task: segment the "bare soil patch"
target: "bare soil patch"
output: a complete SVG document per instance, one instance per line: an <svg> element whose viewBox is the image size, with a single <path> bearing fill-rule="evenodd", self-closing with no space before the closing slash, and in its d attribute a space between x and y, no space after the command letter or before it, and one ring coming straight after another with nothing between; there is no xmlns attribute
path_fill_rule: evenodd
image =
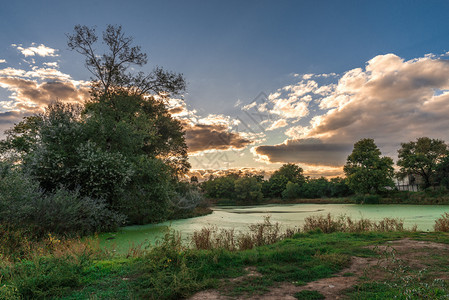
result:
<svg viewBox="0 0 449 300"><path fill-rule="evenodd" d="M316 281L310 282L303 286L298 286L292 283L281 283L276 286L270 287L268 292L262 295L244 295L237 297L231 297L223 295L217 290L208 290L197 293L190 298L192 300L204 300L208 299L215 300L244 299L260 300L265 299L295 299L294 294L303 290L314 290L319 292L324 295L327 299L345 299L344 292L358 283L361 279L373 281L386 279L389 275L388 270L390 263L399 261L403 265L414 269L431 268L442 262L437 259L447 257L446 266L449 259L449 245L432 242L411 240L407 238L400 240L394 241L378 246L367 247L379 253L380 258L368 257L352 257L350 266L338 273L333 277L321 279ZM243 276L232 279L232 281L242 281L245 277L258 276L263 276L253 268L248 268L249 273ZM433 277L448 280L449 276L447 272L433 272Z"/></svg>

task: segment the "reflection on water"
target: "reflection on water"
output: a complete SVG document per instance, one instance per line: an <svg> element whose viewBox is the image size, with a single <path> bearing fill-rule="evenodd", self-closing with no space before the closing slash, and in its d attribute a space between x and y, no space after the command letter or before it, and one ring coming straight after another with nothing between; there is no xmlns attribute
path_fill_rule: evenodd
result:
<svg viewBox="0 0 449 300"><path fill-rule="evenodd" d="M416 224L419 230L427 231L433 229L435 219L441 216L444 212L449 211L449 206L413 205L366 205L344 204L288 204L284 205L238 206L216 207L212 214L200 217L148 225L123 227L119 232L103 234L100 237L102 246L113 247L120 252L126 251L130 246L149 243L153 244L166 233L169 228L180 232L185 237L207 225L215 225L220 228L233 228L237 231L246 231L249 225L262 221L264 216L270 215L273 222L279 222L284 226L302 226L306 217L312 215L317 215L330 213L336 216L344 214L354 219L366 218L376 221L386 217L403 219L406 227L410 227Z"/></svg>

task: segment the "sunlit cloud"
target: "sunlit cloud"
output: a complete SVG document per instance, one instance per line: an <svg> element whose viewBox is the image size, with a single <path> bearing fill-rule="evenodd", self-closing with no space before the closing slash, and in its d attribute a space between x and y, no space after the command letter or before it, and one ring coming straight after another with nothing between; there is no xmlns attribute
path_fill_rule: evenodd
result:
<svg viewBox="0 0 449 300"><path fill-rule="evenodd" d="M54 49L46 46L42 44L36 46L36 43L32 43L30 47L25 48L20 45L12 44L12 46L16 48L18 50L26 57L31 56L35 56L35 55L43 57L47 57L47 56L51 57L60 56L56 53L58 49Z"/></svg>

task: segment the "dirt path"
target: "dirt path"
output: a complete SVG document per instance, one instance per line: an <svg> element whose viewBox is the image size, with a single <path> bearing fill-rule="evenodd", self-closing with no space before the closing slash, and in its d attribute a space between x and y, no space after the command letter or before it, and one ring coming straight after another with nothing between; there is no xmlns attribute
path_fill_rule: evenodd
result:
<svg viewBox="0 0 449 300"><path fill-rule="evenodd" d="M251 296L245 295L235 298L222 295L216 290L208 290L200 292L192 296L189 300L218 300L241 299L263 300L264 299L295 299L294 294L303 290L311 290L318 291L328 299L344 299L343 292L351 288L358 283L360 277L369 275L370 280L375 280L385 278L385 273L382 268L386 266L390 261L389 257L394 256L394 260L400 260L402 263L414 268L425 268L427 264L423 262L422 258L427 257L431 254L446 255L449 257L449 245L423 241L418 241L407 239L403 239L397 241L389 242L384 245L374 247L372 246L368 247L374 250L385 256L384 258L374 258L352 257L350 266L338 273L333 277L310 282L303 286L299 286L289 283L279 283L279 285L271 287L269 291L262 295L255 295ZM253 269L249 269L249 273L244 276L260 276L262 275ZM441 274L439 278L448 280L449 275L445 274ZM232 280L240 280L245 277L240 277Z"/></svg>

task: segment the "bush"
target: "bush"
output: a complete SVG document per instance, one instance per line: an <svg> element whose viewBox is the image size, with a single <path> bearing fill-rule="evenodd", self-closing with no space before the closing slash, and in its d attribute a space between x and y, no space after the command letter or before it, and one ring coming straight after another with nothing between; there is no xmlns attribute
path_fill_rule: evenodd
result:
<svg viewBox="0 0 449 300"><path fill-rule="evenodd" d="M0 183L0 224L11 224L13 227L33 230L38 236L50 232L61 234L78 235L85 235L97 232L113 230L124 223L124 217L108 208L107 204L103 200L95 199L85 196L81 196L78 191L68 191L62 187L51 193L45 193L39 188L39 184L26 174L11 165L8 169L4 166Z"/></svg>

